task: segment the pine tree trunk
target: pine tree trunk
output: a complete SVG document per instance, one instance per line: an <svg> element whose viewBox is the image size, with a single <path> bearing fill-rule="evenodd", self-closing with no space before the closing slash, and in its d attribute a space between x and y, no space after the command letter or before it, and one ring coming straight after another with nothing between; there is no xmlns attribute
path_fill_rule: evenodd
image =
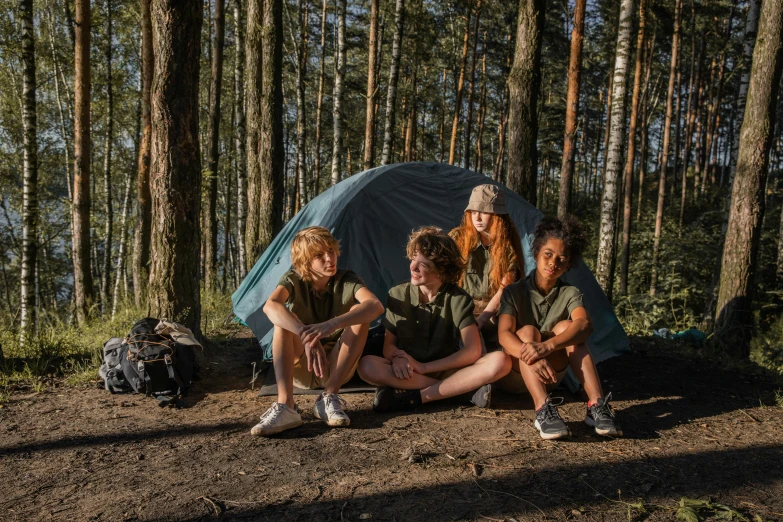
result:
<svg viewBox="0 0 783 522"><path fill-rule="evenodd" d="M638 119L639 100L642 81L642 67L645 60L646 0L640 0L639 7L639 22L635 63L634 82L632 98L630 122L624 175L622 253L619 291L621 295L628 295L628 277L630 250L632 203L633 170L635 157L635 141Z"/></svg>
<svg viewBox="0 0 783 522"><path fill-rule="evenodd" d="M38 187L36 78L33 4L33 0L19 0L19 13L22 30L23 98L22 108L24 137L23 168L22 249L20 287L21 285L20 318L20 342L23 346L36 329L38 314L36 303L36 269L38 257L38 222L39 218Z"/></svg>
<svg viewBox="0 0 783 522"><path fill-rule="evenodd" d="M321 22L321 50L319 80L319 84L317 100L315 138L314 177L313 196L319 195L320 190L321 152L321 127L325 72L326 47L325 46L327 4L327 0L323 0Z"/></svg>
<svg viewBox="0 0 783 522"><path fill-rule="evenodd" d="M487 53L486 38L486 30L483 34L482 73L482 78L477 136L476 145L476 157L474 170L479 173L483 174L483 137L485 125L486 110L487 106L486 99L487 75L486 62Z"/></svg>
<svg viewBox="0 0 783 522"><path fill-rule="evenodd" d="M576 140L579 106L580 83L582 59L582 52L584 29L585 8L586 0L576 0L574 12L574 25L571 35L570 59L568 73L568 85L566 107L565 131L562 160L559 197L557 214L562 220L569 214L571 207L571 187L574 174L574 163L576 148Z"/></svg>
<svg viewBox="0 0 783 522"><path fill-rule="evenodd" d="M120 226L119 248L116 263L115 278L112 303L111 318L114 319L118 311L120 288L120 282L124 279L125 271L124 269L127 246L127 223L130 204L130 198L132 181L132 177L129 170L126 180Z"/></svg>
<svg viewBox="0 0 783 522"><path fill-rule="evenodd" d="M200 213L202 171L199 149L199 117L198 94L203 12L200 2L179 2L175 0L152 0L151 10L154 50L156 58L151 98L153 128L151 146L152 237L149 294L149 307L153 317L166 317L181 323L200 335L201 308L200 304L199 255L201 247Z"/></svg>
<svg viewBox="0 0 783 522"><path fill-rule="evenodd" d="M284 166L282 78L282 0L249 0L247 10L246 55L246 104L248 171L248 215L246 223L246 270L250 270L258 258L282 227L284 204Z"/></svg>
<svg viewBox="0 0 783 522"><path fill-rule="evenodd" d="M346 53L345 35L346 29L346 0L337 0L337 14L338 18L337 41L337 55L335 73L333 97L333 146L331 176L332 185L337 184L341 178L342 151L343 145L343 106L345 75Z"/></svg>
<svg viewBox="0 0 783 522"><path fill-rule="evenodd" d="M386 115L384 131L384 139L381 165L387 165L392 159L393 144L395 121L395 111L401 49L401 44L404 26L404 0L396 0L395 13L395 31L393 36L392 51L392 61L390 66L389 79L389 83L387 89L387 98Z"/></svg>
<svg viewBox="0 0 783 522"><path fill-rule="evenodd" d="M141 22L142 50L141 54L142 100L142 132L138 158L138 165L136 215L136 224L134 236L133 255L133 275L134 297L136 306L141 307L144 300L149 277L150 234L151 226L150 162L151 138L151 93L154 65L154 56L152 40L152 25L150 11L150 0L141 0Z"/></svg>
<svg viewBox="0 0 783 522"><path fill-rule="evenodd" d="M702 193L704 192L708 173L712 184L716 182L714 171L711 167L711 163L712 151L719 127L718 123L723 91L723 84L726 62L726 48L730 37L733 19L733 8L726 23L724 50L721 53L716 81L714 98L711 102L707 125L706 142L706 152L702 169L704 173Z"/></svg>
<svg viewBox="0 0 783 522"><path fill-rule="evenodd" d="M541 73L541 45L545 12L545 0L520 0L517 22L517 35L513 66L508 77L509 94L507 186L529 201L532 205L536 205L538 110L537 103Z"/></svg>
<svg viewBox="0 0 783 522"><path fill-rule="evenodd" d="M205 290L212 291L217 287L217 263L218 237L217 204L219 161L219 128L221 113L221 96L222 86L225 24L224 17L225 0L214 0L213 34L211 58L211 79L209 97L207 140L206 192L204 218L205 261L204 276Z"/></svg>
<svg viewBox="0 0 783 522"><path fill-rule="evenodd" d="M244 36L241 0L234 0L235 61L234 66L234 115L235 137L237 205L237 232L236 237L238 256L237 264L240 279L244 279L247 273L247 253L245 240L247 212L247 169L245 107L244 103L245 91L245 84L244 69L245 65L244 46Z"/></svg>
<svg viewBox="0 0 783 522"><path fill-rule="evenodd" d="M442 89L441 92L439 116L440 120L439 121L439 162L443 163L445 156L445 137L444 133L445 121L445 111L446 89L447 69L444 67L441 85Z"/></svg>
<svg viewBox="0 0 783 522"><path fill-rule="evenodd" d="M366 98L366 113L365 136L363 169L367 170L373 167L375 154L375 134L376 130L375 109L376 102L378 95L378 88L375 74L378 51L380 44L378 39L379 21L379 0L371 0L370 17L369 43L368 58L368 74Z"/></svg>
<svg viewBox="0 0 783 522"><path fill-rule="evenodd" d="M306 136L306 122L305 83L307 60L307 41L308 37L307 26L308 12L307 5L303 0L299 0L297 5L298 23L297 61L296 72L297 98L297 122L296 126L297 138L296 172L297 186L297 198L295 211L297 212L307 203L306 171L305 158Z"/></svg>
<svg viewBox="0 0 783 522"><path fill-rule="evenodd" d="M106 90L107 94L106 129L104 152L104 162L103 171L105 207L105 222L104 247L102 267L101 292L101 308L102 314L107 314L110 303L111 264L113 229L113 210L111 172L112 162L113 122L112 54L112 9L111 0L106 0L106 47L105 51L106 65Z"/></svg>
<svg viewBox="0 0 783 522"><path fill-rule="evenodd" d="M682 6L682 0L676 0L675 9L674 31L672 39L672 48L670 62L669 82L667 91L666 112L664 126L662 151L659 174L659 187L652 257L650 295L655 297L657 290L657 267L660 250L660 240L662 229L668 159L671 136L671 127L673 115L674 94L679 56L679 47Z"/></svg>
<svg viewBox="0 0 783 522"><path fill-rule="evenodd" d="M456 151L457 135L461 110L468 51L469 47L470 23L473 0L468 0L465 19L465 28L463 38L463 45L460 65L459 76L455 88L455 101L454 114L452 122L452 129L450 143L449 164L453 165L456 160Z"/></svg>
<svg viewBox="0 0 783 522"><path fill-rule="evenodd" d="M473 43L471 59L470 82L470 87L468 95L467 111L465 123L463 157L462 165L465 169L470 168L470 155L473 109L475 90L475 73L477 57L478 36L482 6L482 0L477 0L476 9L476 16L474 24Z"/></svg>
<svg viewBox="0 0 783 522"><path fill-rule="evenodd" d="M736 173L734 181L728 225L723 252L722 269L717 303L716 336L730 346L740 348L744 357L749 355L749 340L753 325L752 308L754 280L762 222L765 208L764 194L766 183L770 147L775 125L778 87L783 69L783 46L780 38L783 27L783 0L765 0L762 5L742 127Z"/></svg>
<svg viewBox="0 0 783 522"><path fill-rule="evenodd" d="M612 266L614 254L615 228L615 217L617 202L617 186L622 167L622 143L624 135L626 86L633 20L633 0L622 0L620 9L619 24L613 78L612 106L610 136L606 162L607 166L606 175L601 205L598 256L596 266L596 279L611 301L612 290Z"/></svg>
<svg viewBox="0 0 783 522"><path fill-rule="evenodd" d="M90 190L91 141L90 132L90 95L91 91L90 70L90 0L75 0L76 37L74 69L74 164L73 235L72 240L74 272L74 294L77 323L83 327L86 323L94 294L91 266L90 209L91 205Z"/></svg>

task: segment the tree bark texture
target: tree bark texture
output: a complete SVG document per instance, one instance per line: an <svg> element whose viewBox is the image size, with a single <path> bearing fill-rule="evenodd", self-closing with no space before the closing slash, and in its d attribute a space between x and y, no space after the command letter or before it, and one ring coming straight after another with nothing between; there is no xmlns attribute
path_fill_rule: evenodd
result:
<svg viewBox="0 0 783 522"><path fill-rule="evenodd" d="M90 31L91 17L89 0L75 0L75 30L76 36L74 72L74 162L73 235L72 239L74 274L74 297L77 322L80 326L85 326L94 294L93 281L91 269L90 210L91 203L90 182L91 149L90 116L91 83L90 70Z"/></svg>
<svg viewBox="0 0 783 522"><path fill-rule="evenodd" d="M151 266L148 300L151 313L154 317L168 318L181 323L196 333L200 333L200 316L199 253L201 249L201 229L200 222L202 173L199 146L199 116L198 95L201 34L203 11L202 2L180 2L176 0L152 0L151 13L155 57L154 76L151 95L152 117L151 167L152 221Z"/></svg>
<svg viewBox="0 0 783 522"><path fill-rule="evenodd" d="M538 115L537 104L541 74L540 68L541 58L541 44L545 14L545 0L520 0L517 27L516 45L513 63L508 79L509 96L507 129L508 153L507 178L506 185L526 199L532 204L536 205Z"/></svg>
<svg viewBox="0 0 783 522"><path fill-rule="evenodd" d="M578 118L583 39L584 35L585 8L586 0L576 0L574 12L574 26L571 33L570 62L569 60L565 129L558 205L557 214L561 219L566 217L570 211L571 203L571 186L574 173L574 164L576 149L576 138Z"/></svg>
<svg viewBox="0 0 783 522"><path fill-rule="evenodd" d="M346 25L346 0L337 0L338 17L337 40L337 55L335 73L333 96L333 146L331 176L333 186L341 180L341 173L343 138L343 113L342 115L345 83L346 49L345 39Z"/></svg>
<svg viewBox="0 0 783 522"><path fill-rule="evenodd" d="M250 270L258 258L282 227L284 199L284 157L282 105L282 0L249 0L247 10L246 55L246 100L248 179L248 215L246 225L246 248L248 253L245 269Z"/></svg>
<svg viewBox="0 0 783 522"><path fill-rule="evenodd" d="M655 296L657 292L657 267L660 250L660 239L662 231L663 215L665 198L666 180L673 114L673 101L679 56L679 47L682 4L682 0L676 0L675 6L674 29L672 40L672 48L670 62L669 80L667 92L665 121L664 125L662 151L659 174L659 186L652 257L650 295Z"/></svg>
<svg viewBox="0 0 783 522"><path fill-rule="evenodd" d="M624 137L626 87L632 28L633 24L633 0L622 0L620 9L619 24L612 87L611 128L606 157L606 176L601 204L598 252L596 267L596 280L610 299L612 291L612 267L614 256L615 228L615 215L617 207L617 186L622 167L622 144Z"/></svg>
<svg viewBox="0 0 783 522"><path fill-rule="evenodd" d="M404 27L404 0L396 0L395 9L395 31L393 36L392 49L392 56L389 75L389 83L387 87L387 98L386 113L383 148L381 164L386 166L391 160L393 147L395 120L395 112L402 38Z"/></svg>
<svg viewBox="0 0 783 522"><path fill-rule="evenodd" d="M22 31L23 97L22 113L23 123L23 186L22 239L20 322L20 342L23 346L30 335L35 331L37 323L36 288L36 268L38 260L38 223L39 217L38 186L36 82L35 49L33 15L33 0L19 0L19 14Z"/></svg>
<svg viewBox="0 0 783 522"><path fill-rule="evenodd" d="M632 209L632 197L633 171L635 156L635 142L638 120L639 101L642 81L642 69L645 59L646 4L646 0L639 0L639 24L637 36L637 40L633 89L632 94L631 113L629 126L628 141L624 176L622 250L619 295L628 295L628 276L630 252Z"/></svg>
<svg viewBox="0 0 783 522"><path fill-rule="evenodd" d="M138 163L136 215L136 222L133 251L133 279L135 303L137 307L142 305L149 276L149 263L151 220L150 168L151 132L151 90L154 66L154 55L152 43L152 30L150 8L150 0L141 0L141 25L142 47L141 57L142 95L142 131L138 157Z"/></svg>
<svg viewBox="0 0 783 522"><path fill-rule="evenodd" d="M245 106L244 102L245 92L245 78L244 74L245 60L244 52L245 48L241 0L234 0L235 59L234 68L234 106L235 146L237 177L236 181L237 197L237 235L238 265L239 277L243 280L247 273L247 253L245 240L247 211L247 166Z"/></svg>
<svg viewBox="0 0 783 522"><path fill-rule="evenodd" d="M297 136L296 165L297 191L296 209L297 213L307 202L306 172L305 158L306 138L306 118L305 85L307 58L307 43L308 39L307 26L308 11L307 5L303 0L299 0L297 12L298 16L298 29L299 33L296 57L297 61L296 74L297 96L297 122L296 126Z"/></svg>
<svg viewBox="0 0 783 522"><path fill-rule="evenodd" d="M216 288L218 237L217 206L219 155L219 127L221 111L221 97L223 70L225 20L224 14L225 0L214 0L213 33L211 60L211 79L209 95L207 142L207 168L205 172L207 188L205 202L206 206L204 214L205 264L204 275L205 287L208 291Z"/></svg>
<svg viewBox="0 0 783 522"><path fill-rule="evenodd" d="M112 65L112 5L111 0L106 0L106 46L105 50L106 68L106 123L104 153L104 164L103 168L105 227L101 287L101 309L103 314L107 314L110 303L111 264L113 232L113 201L111 176L112 166L113 123L114 125L113 110Z"/></svg>
<svg viewBox="0 0 783 522"><path fill-rule="evenodd" d="M321 153L321 127L322 111L324 87L326 50L325 45L327 5L327 0L323 0L321 22L321 50L318 93L317 98L316 120L315 131L315 146L313 194L315 197L320 191Z"/></svg>
<svg viewBox="0 0 783 522"><path fill-rule="evenodd" d="M470 156L472 127L473 111L475 91L475 74L477 58L478 38L482 6L482 0L477 0L476 9L476 15L474 23L473 42L471 57L470 86L468 96L467 111L465 123L463 154L462 166L467 169L470 168ZM413 100L415 105L416 99Z"/></svg>
<svg viewBox="0 0 783 522"><path fill-rule="evenodd" d="M761 228L765 207L764 193L766 186L769 152L775 124L778 88L783 68L783 46L780 38L783 27L783 0L765 0L762 4L743 121L727 231L723 252L721 276L717 303L716 336L740 348L744 357L749 354L748 348L749 334L753 325L752 311L753 287Z"/></svg>
<svg viewBox="0 0 783 522"><path fill-rule="evenodd" d="M463 44L459 74L459 78L455 87L455 104L450 143L449 164L454 164L456 159L456 145L460 114L462 106L462 99L464 87L465 75L469 45L471 11L473 2L468 1L465 19L465 28L463 38Z"/></svg>
<svg viewBox="0 0 783 522"><path fill-rule="evenodd" d="M117 313L119 305L120 283L125 277L125 260L127 249L127 223L129 211L132 180L132 178L129 172L126 180L121 219L119 245L116 263L114 286L112 297L112 301L111 318L114 319Z"/></svg>
<svg viewBox="0 0 783 522"><path fill-rule="evenodd" d="M370 13L369 45L368 56L368 73L366 99L366 112L365 135L364 156L363 169L367 170L373 167L375 153L375 134L376 130L375 109L376 100L378 96L378 88L375 74L378 50L380 43L378 40L379 20L379 0L371 0Z"/></svg>

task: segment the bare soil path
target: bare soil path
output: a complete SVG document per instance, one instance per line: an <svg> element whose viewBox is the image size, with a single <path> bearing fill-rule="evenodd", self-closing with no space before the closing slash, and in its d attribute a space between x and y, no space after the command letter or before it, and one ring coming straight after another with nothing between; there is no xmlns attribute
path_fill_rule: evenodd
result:
<svg viewBox="0 0 783 522"><path fill-rule="evenodd" d="M194 521L199 520L339 521L544 520L674 520L681 497L705 499L731 507L750 520L783 520L783 408L775 404L776 382L760 374L742 374L678 355L643 340L634 340L634 353L604 362L599 368L627 437L620 439L599 438L583 424L584 398L564 392L566 403L560 409L575 435L569 442L544 442L532 427L531 400L497 394L494 410L480 410L457 400L401 415L376 415L371 410L372 394L345 395L353 425L346 429L330 429L312 417L313 396L297 397L306 422L300 429L269 439L252 438L248 431L274 398L259 398L249 388L250 362L260 357L246 338L224 343L183 409L159 409L152 400L133 395L112 395L98 388L53 387L42 393L14 395L0 410L0 520ZM721 513L701 509L705 519Z"/></svg>

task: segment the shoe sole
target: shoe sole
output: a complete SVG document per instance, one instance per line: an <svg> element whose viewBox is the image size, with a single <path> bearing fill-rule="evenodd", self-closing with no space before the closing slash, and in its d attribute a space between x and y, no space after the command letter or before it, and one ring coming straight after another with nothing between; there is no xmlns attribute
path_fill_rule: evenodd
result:
<svg viewBox="0 0 783 522"><path fill-rule="evenodd" d="M588 426L593 427L596 434L603 436L624 436L621 428L616 427L613 429L601 429L596 426L595 421L591 417L587 416L584 421Z"/></svg>
<svg viewBox="0 0 783 522"><path fill-rule="evenodd" d="M282 426L277 426L273 428L270 428L255 430L255 426L251 431L251 436L259 436L266 437L280 433L284 431L298 427L302 425L303 421L301 419L297 422L292 423Z"/></svg>
<svg viewBox="0 0 783 522"><path fill-rule="evenodd" d="M570 430L566 433L547 434L542 431L538 419L534 423L534 427L538 430L541 437L545 440L553 440L562 438L566 438L571 436Z"/></svg>
<svg viewBox="0 0 783 522"><path fill-rule="evenodd" d="M324 422L331 427L342 427L350 425L350 419L346 417L345 419L329 419L328 416L324 417L320 414L315 407L313 411L315 417L320 420Z"/></svg>
<svg viewBox="0 0 783 522"><path fill-rule="evenodd" d="M485 393L486 405L482 406L476 403L473 399L473 396L471 399L471 403L475 406L481 408L489 408L491 407L491 403L492 389L490 386L486 394Z"/></svg>

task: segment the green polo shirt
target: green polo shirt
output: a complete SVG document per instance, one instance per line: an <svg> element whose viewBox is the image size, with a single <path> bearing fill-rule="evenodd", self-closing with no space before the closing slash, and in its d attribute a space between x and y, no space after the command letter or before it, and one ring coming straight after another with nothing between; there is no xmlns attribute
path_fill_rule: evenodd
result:
<svg viewBox="0 0 783 522"><path fill-rule="evenodd" d="M490 274L492 267L490 260L490 246L484 246L480 242L468 255L465 272L461 285L473 298L476 303L477 309L476 311L480 313L493 296L490 292ZM518 265L514 251L511 248L507 254L510 261L510 271L518 270Z"/></svg>
<svg viewBox="0 0 783 522"><path fill-rule="evenodd" d="M515 316L517 330L523 326L532 325L542 332L551 332L555 325L562 320L570 319L571 314L576 308L584 306L581 292L575 287L559 280L553 289L546 295L542 295L537 288L533 271L527 278L509 285L505 288L502 294L499 313Z"/></svg>
<svg viewBox="0 0 783 522"><path fill-rule="evenodd" d="M474 304L469 294L455 284L449 283L444 284L431 302L421 304L418 287L407 282L389 289L386 314L383 320L384 327L398 338L398 347L420 362L429 362L441 359L458 351L462 329L475 323L473 312Z"/></svg>
<svg viewBox="0 0 783 522"><path fill-rule="evenodd" d="M330 278L324 290L318 293L314 288L312 281L304 281L297 272L292 269L283 275L277 285L285 287L289 294L286 306L292 312L306 325L320 323L330 319L347 313L356 302L355 294L361 288L366 286L363 281L355 272L348 270L338 269L335 275ZM340 338L343 330L339 329L321 340L322 344L333 342Z"/></svg>

